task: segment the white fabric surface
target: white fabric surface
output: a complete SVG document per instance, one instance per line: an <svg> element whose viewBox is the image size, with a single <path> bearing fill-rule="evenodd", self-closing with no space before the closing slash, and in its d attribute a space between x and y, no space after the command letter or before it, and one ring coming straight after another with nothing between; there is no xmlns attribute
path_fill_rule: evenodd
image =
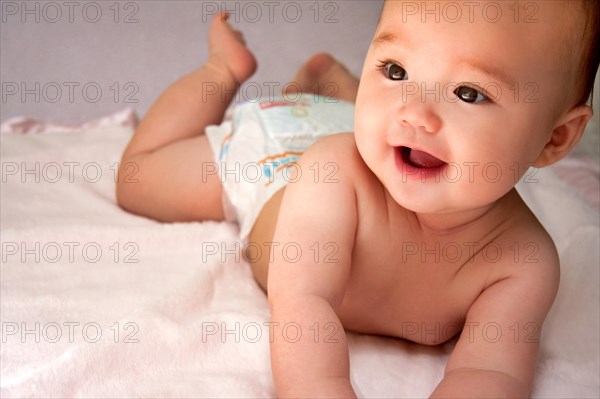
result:
<svg viewBox="0 0 600 399"><path fill-rule="evenodd" d="M216 245L230 250L242 244L237 240L237 227L223 222L162 224L124 212L115 203L114 166L131 134L131 128L116 125L92 127L81 133L24 135L0 134L2 166L1 207L1 311L2 327L0 396L7 397L274 397L268 350L269 315L266 297L254 282L248 265L231 254L207 255ZM543 330L541 354L532 398L596 398L600 396L599 335L599 213L575 190L555 176L551 167L535 175L539 182L519 185L519 190L555 240L561 256L562 268L560 292ZM453 341L438 347L426 347L396 339L349 333L352 381L360 397L427 397L441 378ZM57 183L50 163L74 162L71 183L66 165ZM38 161L40 181L35 182L35 173L21 176L23 168L33 169ZM32 331L39 322L39 342L33 334L22 334L22 326ZM85 181L93 179L99 166L103 176L96 184ZM69 323L75 323L71 340ZM222 336L223 328L233 331L238 330ZM69 258L69 246L73 247L73 259ZM102 336L94 342L99 327ZM55 251L58 246L63 251L59 257Z"/></svg>

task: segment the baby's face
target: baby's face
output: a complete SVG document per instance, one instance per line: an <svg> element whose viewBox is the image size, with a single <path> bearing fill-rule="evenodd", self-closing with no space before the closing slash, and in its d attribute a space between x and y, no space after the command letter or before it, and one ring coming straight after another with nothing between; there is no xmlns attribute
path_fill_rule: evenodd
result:
<svg viewBox="0 0 600 399"><path fill-rule="evenodd" d="M416 212L444 212L475 208L492 203L510 190L536 160L547 142L573 86L568 68L572 65L564 36L568 27L561 4L554 2L451 2L425 1L386 1L379 25L364 64L356 106L355 135L358 148L365 162L400 205ZM536 179L532 168L524 178L529 180Z"/></svg>

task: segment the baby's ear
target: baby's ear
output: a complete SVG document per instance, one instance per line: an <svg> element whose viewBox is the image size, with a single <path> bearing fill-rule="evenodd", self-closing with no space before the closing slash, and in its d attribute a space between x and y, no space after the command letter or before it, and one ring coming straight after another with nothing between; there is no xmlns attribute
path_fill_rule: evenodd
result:
<svg viewBox="0 0 600 399"><path fill-rule="evenodd" d="M568 154L571 149L575 146L580 139L587 123L593 114L593 109L587 105L581 105L573 108L561 117L553 129L551 137L534 163L535 167L541 168L552 164L558 161Z"/></svg>

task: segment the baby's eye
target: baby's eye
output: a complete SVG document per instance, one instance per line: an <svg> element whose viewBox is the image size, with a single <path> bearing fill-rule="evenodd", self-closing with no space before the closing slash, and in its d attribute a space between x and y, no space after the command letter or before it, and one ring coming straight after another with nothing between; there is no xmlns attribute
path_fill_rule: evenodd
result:
<svg viewBox="0 0 600 399"><path fill-rule="evenodd" d="M488 97L471 87L465 86L459 86L454 92L458 97L461 100L468 103L477 103L489 100Z"/></svg>
<svg viewBox="0 0 600 399"><path fill-rule="evenodd" d="M407 80L407 73L403 67L391 61L381 62L380 68L383 72L386 77L391 80Z"/></svg>

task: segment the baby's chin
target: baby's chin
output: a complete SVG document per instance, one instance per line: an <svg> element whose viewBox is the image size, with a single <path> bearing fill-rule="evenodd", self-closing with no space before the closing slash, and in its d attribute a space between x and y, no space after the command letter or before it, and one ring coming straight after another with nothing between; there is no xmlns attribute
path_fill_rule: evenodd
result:
<svg viewBox="0 0 600 399"><path fill-rule="evenodd" d="M378 178L393 201L402 208L415 214L430 215L441 215L474 210L494 203L498 198L491 196L481 196L476 192L470 193L466 193L458 187L451 184L428 182L429 183L413 182L408 183L396 182L391 184L386 182L390 179ZM433 191L430 185L435 185Z"/></svg>
<svg viewBox="0 0 600 399"><path fill-rule="evenodd" d="M399 188L390 189L384 183L384 186L391 197L397 205L408 211L418 214L441 214L453 211L442 200L429 201L417 198L418 197L422 197L422 195L415 196L415 198L408 198L399 191L403 188Z"/></svg>

